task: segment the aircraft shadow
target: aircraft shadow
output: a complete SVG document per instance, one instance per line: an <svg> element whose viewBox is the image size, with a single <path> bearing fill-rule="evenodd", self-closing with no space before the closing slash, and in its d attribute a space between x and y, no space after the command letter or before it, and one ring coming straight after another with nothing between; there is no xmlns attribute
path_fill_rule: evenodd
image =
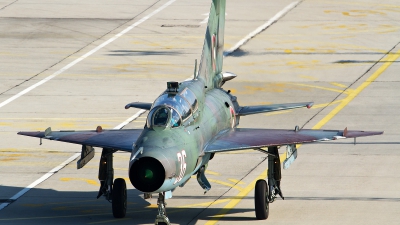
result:
<svg viewBox="0 0 400 225"><path fill-rule="evenodd" d="M86 224L97 224L118 222L118 224L154 224L154 220L157 214L156 203L157 199L155 195L150 203L142 198L142 193L134 189L128 189L128 208L126 217L122 219L115 219L112 214L111 204L103 198L96 199L97 191L84 191L80 192L72 191L58 191L51 189L46 189L34 188L2 210L0 212L0 224ZM218 207L206 208L202 206L189 208L176 206L176 202L169 204L167 199L167 210L168 216L173 224L193 224L197 223L199 219L203 221L213 220L215 215L219 214L225 204L218 205ZM222 221L254 221L256 216L246 217L232 217L228 215L239 213L254 212L253 208L236 208L230 210L225 217L219 219ZM206 197L204 196L174 196L173 199L179 199L179 205L190 205L192 200L204 199L204 202L209 202L219 197L215 196ZM23 189L19 187L0 186L0 204L8 201L9 197Z"/></svg>
<svg viewBox="0 0 400 225"><path fill-rule="evenodd" d="M286 55L290 54L297 55L381 55L384 53L378 52L325 52L321 51L321 52L316 51L314 52L300 51L296 51L288 53L284 52L283 50L281 51L274 51L256 52L246 51L239 48L233 52L228 55L228 56L233 57L240 57L250 55ZM348 63L375 63L378 61L370 60L339 60L332 63L339 63L343 64ZM391 62L400 62L400 61L380 61L380 63Z"/></svg>
<svg viewBox="0 0 400 225"><path fill-rule="evenodd" d="M361 142L357 141L355 145L399 145L400 143L400 142ZM317 144L330 145L354 145L354 142L320 142Z"/></svg>
<svg viewBox="0 0 400 225"><path fill-rule="evenodd" d="M134 189L128 189L128 208L126 217L122 219L115 219L112 214L111 208L111 204L102 197L96 200L97 191L84 191L80 192L74 191L58 191L51 189L44 189L36 188L31 190L22 197L4 209L0 211L0 224L101 224L105 223L132 224L154 224L154 220L157 213L156 202L156 197L147 202L142 198L142 194ZM175 202L167 206L167 212L170 219L173 224L195 224L200 221L215 220L226 203L205 208L205 206L188 207L176 205L188 205L199 202L198 200L204 199L204 202L209 202L218 198L218 196L174 196ZM287 196L284 201L362 201L375 202L379 201L394 202L400 202L400 198L342 197L293 197ZM225 213L224 217L217 219L220 221L255 221L254 208L234 208ZM4 195L14 194L22 189L18 187L0 186L0 199L1 203L5 202L9 199ZM221 199L235 199L239 197L222 197ZM252 199L252 197L247 196L243 199ZM249 216L243 216L243 213L248 213Z"/></svg>
<svg viewBox="0 0 400 225"><path fill-rule="evenodd" d="M159 55L163 55L167 56L176 55L180 55L181 53L177 51L141 51L123 50L114 50L109 52L112 52L106 55L113 56L142 56Z"/></svg>
<svg viewBox="0 0 400 225"><path fill-rule="evenodd" d="M340 61L336 61L333 63L345 64L362 63L378 63L376 62L383 63L388 63L386 62L395 63L400 63L400 61L382 61L366 60L338 60Z"/></svg>

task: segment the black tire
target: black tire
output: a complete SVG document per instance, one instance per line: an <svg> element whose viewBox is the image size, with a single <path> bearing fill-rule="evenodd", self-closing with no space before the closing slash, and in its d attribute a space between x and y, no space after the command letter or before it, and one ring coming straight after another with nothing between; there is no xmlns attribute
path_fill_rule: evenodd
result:
<svg viewBox="0 0 400 225"><path fill-rule="evenodd" d="M166 225L168 224L164 222L160 222L156 225Z"/></svg>
<svg viewBox="0 0 400 225"><path fill-rule="evenodd" d="M126 184L125 180L121 178L114 179L114 183L112 193L112 208L113 216L116 218L124 218L126 214L127 204L127 191Z"/></svg>
<svg viewBox="0 0 400 225"><path fill-rule="evenodd" d="M255 208L256 218L259 220L264 220L268 218L269 212L269 203L267 197L268 199L268 189L267 182L261 179L256 182L255 187L254 202L255 200Z"/></svg>

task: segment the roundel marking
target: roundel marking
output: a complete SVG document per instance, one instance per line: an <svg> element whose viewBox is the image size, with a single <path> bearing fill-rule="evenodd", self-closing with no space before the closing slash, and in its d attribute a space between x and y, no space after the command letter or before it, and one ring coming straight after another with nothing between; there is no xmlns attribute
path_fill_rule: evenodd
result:
<svg viewBox="0 0 400 225"><path fill-rule="evenodd" d="M230 112L231 118L232 119L231 122L232 123L231 126L233 129L235 125L236 116L235 118L235 112L232 106L228 107L230 108Z"/></svg>

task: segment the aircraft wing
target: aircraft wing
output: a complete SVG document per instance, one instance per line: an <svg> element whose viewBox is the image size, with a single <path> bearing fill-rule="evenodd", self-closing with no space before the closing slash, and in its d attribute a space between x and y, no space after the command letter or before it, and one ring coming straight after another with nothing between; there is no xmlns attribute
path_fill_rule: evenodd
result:
<svg viewBox="0 0 400 225"><path fill-rule="evenodd" d="M44 132L18 132L19 135L23 135L28 136L52 140L96 147L106 148L125 151L131 152L133 143L137 140L141 133L143 129L134 129L112 130L104 130L100 129L87 131L53 131L49 128Z"/></svg>
<svg viewBox="0 0 400 225"><path fill-rule="evenodd" d="M383 132L365 131L353 131L345 129L341 131L337 130L318 130L304 129L297 131L293 130L273 129L262 129L240 128L234 128L222 134L213 141L206 147L205 152L210 153L259 148L270 146L275 146L295 144L341 139L346 138L350 138L383 134Z"/></svg>

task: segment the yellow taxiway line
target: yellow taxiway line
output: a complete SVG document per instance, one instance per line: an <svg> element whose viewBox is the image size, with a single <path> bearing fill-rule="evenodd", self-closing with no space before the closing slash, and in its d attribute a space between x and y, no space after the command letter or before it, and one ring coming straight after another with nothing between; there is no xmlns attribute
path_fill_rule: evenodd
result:
<svg viewBox="0 0 400 225"><path fill-rule="evenodd" d="M345 98L342 100L340 104L336 107L327 115L315 125L312 129L318 129L322 127L324 125L330 120L340 111L347 105L360 93L368 86L380 76L390 65L400 57L400 51L399 51L394 54L388 54L388 56L381 60L385 62L382 66L375 71L371 76L353 91Z"/></svg>
<svg viewBox="0 0 400 225"><path fill-rule="evenodd" d="M400 50L394 54L390 54L380 61L387 61L379 68L365 81L345 98L344 98L340 104L336 107L327 115L315 125L312 129L319 129L335 116L339 112L349 103L360 93L375 80L395 61L400 57ZM252 182L236 195L238 198L231 200L228 204L224 206L218 214L213 219L206 222L205 225L214 225L222 218L232 209L246 196L254 189L255 182L259 179L264 179L267 175L267 168L255 179ZM281 163L283 158L281 154Z"/></svg>

